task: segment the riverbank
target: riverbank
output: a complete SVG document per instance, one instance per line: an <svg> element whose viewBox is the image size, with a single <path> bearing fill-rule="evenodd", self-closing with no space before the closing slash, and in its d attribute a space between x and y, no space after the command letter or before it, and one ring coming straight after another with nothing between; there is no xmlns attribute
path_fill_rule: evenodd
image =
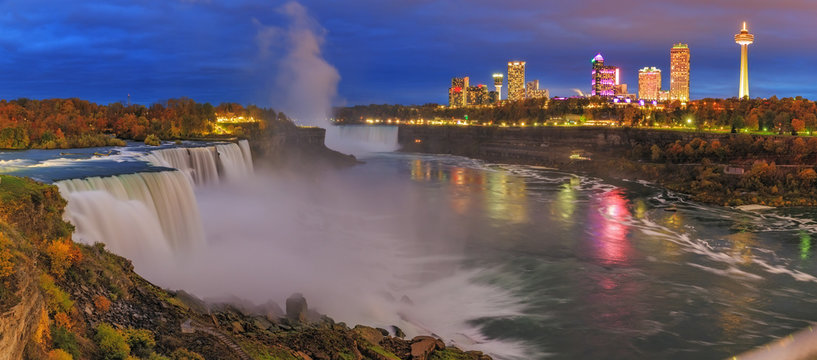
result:
<svg viewBox="0 0 817 360"><path fill-rule="evenodd" d="M786 206L817 206L817 194L813 187L817 178L812 161L817 155L817 140L810 139L806 141L796 136L756 136L740 134L678 132L648 129L597 127L552 127L518 128L437 126L400 126L398 140L402 152L411 152L452 154L496 162L546 166L563 170L610 178L645 180L688 195L696 201L727 206L754 204L779 207Z"/></svg>

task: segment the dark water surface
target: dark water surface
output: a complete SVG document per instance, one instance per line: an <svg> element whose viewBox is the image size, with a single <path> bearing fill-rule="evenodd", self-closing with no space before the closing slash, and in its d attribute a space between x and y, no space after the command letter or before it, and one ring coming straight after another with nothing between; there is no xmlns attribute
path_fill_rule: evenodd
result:
<svg viewBox="0 0 817 360"><path fill-rule="evenodd" d="M366 158L367 164L346 171L347 175L374 186L383 181L412 182L409 198L424 210L417 231L437 253L461 256L463 268L486 269L477 281L507 290L522 309L518 315L472 319L487 337L525 343L535 358L641 358L722 359L797 331L817 319L817 264L812 240L817 230L812 209L767 210L754 212L697 204L653 185L630 181L611 181L526 166L494 165L460 157L410 154L386 154Z"/></svg>

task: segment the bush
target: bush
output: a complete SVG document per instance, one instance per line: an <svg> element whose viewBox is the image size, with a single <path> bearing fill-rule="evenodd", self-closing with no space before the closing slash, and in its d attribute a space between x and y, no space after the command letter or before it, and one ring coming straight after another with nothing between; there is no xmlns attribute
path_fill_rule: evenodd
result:
<svg viewBox="0 0 817 360"><path fill-rule="evenodd" d="M124 335L131 349L133 355L143 358L147 357L151 355L156 344L153 334L151 331L144 329L133 329L131 328L124 331Z"/></svg>
<svg viewBox="0 0 817 360"><path fill-rule="evenodd" d="M62 278L69 267L81 260L82 256L80 251L71 240L66 238L53 241L47 246L46 251L50 261L50 270L53 275L58 278Z"/></svg>
<svg viewBox="0 0 817 360"><path fill-rule="evenodd" d="M94 338L99 348L102 359L109 360L123 360L127 359L130 353L130 348L124 336L118 331L107 324L103 323L96 327L96 334Z"/></svg>
<svg viewBox="0 0 817 360"><path fill-rule="evenodd" d="M58 312L54 317L55 325L62 328L69 330L71 329L72 325L71 321L68 315L64 312Z"/></svg>
<svg viewBox="0 0 817 360"><path fill-rule="evenodd" d="M161 145L161 142L160 138L153 134L149 134L145 139L144 142L146 145L153 146L157 146Z"/></svg>
<svg viewBox="0 0 817 360"><path fill-rule="evenodd" d="M47 355L47 359L50 360L73 360L73 356L63 350L59 349L54 349L56 350L51 350Z"/></svg>
<svg viewBox="0 0 817 360"><path fill-rule="evenodd" d="M41 288L46 294L51 308L56 311L69 312L73 306L74 302L70 298L70 296L56 285L53 278L46 274L40 275L39 284Z"/></svg>
<svg viewBox="0 0 817 360"><path fill-rule="evenodd" d="M170 357L174 360L205 360L202 356L194 352L188 350L184 348L178 348L171 353Z"/></svg>
<svg viewBox="0 0 817 360"><path fill-rule="evenodd" d="M155 353L153 353L146 359L151 360L173 360L168 357Z"/></svg>
<svg viewBox="0 0 817 360"><path fill-rule="evenodd" d="M80 358L80 354L79 347L78 343L74 334L65 328L53 326L51 332L53 347L59 349L61 349L70 354L74 358Z"/></svg>
<svg viewBox="0 0 817 360"><path fill-rule="evenodd" d="M99 295L98 295L93 298L93 302L95 307L98 311L105 312L109 311L111 304L110 300L108 300L105 296Z"/></svg>

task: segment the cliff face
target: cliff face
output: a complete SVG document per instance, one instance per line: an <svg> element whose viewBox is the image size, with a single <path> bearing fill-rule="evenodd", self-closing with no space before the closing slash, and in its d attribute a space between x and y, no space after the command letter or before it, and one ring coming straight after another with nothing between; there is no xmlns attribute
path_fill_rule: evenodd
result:
<svg viewBox="0 0 817 360"><path fill-rule="evenodd" d="M271 127L267 131L256 134L249 140L254 156L263 164L268 164L276 166L283 166L309 168L316 166L345 167L358 163L353 155L346 155L330 149L324 145L326 130L318 127L301 127L280 125Z"/></svg>
<svg viewBox="0 0 817 360"><path fill-rule="evenodd" d="M469 127L447 126L442 127L430 126L400 126L398 140L402 151L451 154L500 161L524 160L535 163L556 164L570 161L570 155L578 152L591 154L595 157L605 157L615 154L619 154L637 144L655 144L662 147L677 141L688 142L697 137L707 141L728 139L735 134L703 133L642 129L599 127L546 127L510 128L473 126Z"/></svg>
<svg viewBox="0 0 817 360"><path fill-rule="evenodd" d="M46 304L37 284L30 270L21 272L23 278L19 285L20 289L15 295L20 299L18 303L0 315L0 360L17 360L22 358L26 346L37 330L41 318L46 312Z"/></svg>

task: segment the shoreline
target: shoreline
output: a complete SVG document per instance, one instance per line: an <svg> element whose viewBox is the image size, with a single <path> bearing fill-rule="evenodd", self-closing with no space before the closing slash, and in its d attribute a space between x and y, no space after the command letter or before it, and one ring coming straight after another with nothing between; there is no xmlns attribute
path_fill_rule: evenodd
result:
<svg viewBox="0 0 817 360"><path fill-rule="evenodd" d="M778 149L791 149L802 144L802 139L796 136L784 137L756 138L741 134L716 134L660 131L634 128L543 128L529 129L464 127L400 126L398 134L399 152L409 152L457 155L494 162L549 167L564 171L584 173L604 178L648 181L682 194L702 203L732 207L750 205L780 207L817 206L817 174L805 155L800 158L802 165L776 165L775 160L779 161L790 155L780 155Z"/></svg>

